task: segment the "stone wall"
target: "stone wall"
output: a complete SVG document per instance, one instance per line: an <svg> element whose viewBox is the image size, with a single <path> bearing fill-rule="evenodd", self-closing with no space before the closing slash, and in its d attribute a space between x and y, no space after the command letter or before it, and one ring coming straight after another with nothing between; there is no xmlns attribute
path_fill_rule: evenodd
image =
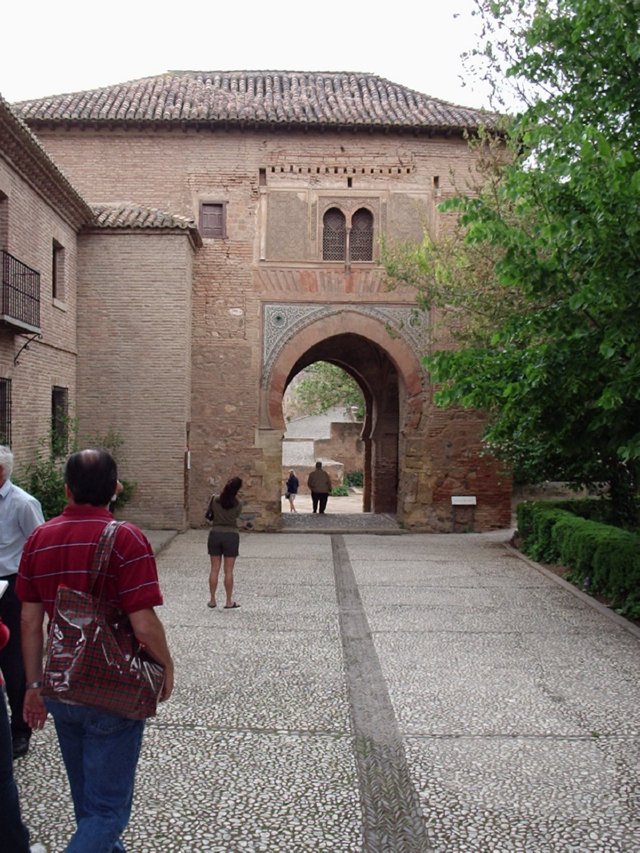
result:
<svg viewBox="0 0 640 853"><path fill-rule="evenodd" d="M331 435L329 439L320 439L315 442L315 454L318 459L331 459L342 463L344 473L362 470L364 465L364 444L361 437L363 423L333 422L331 426Z"/></svg>

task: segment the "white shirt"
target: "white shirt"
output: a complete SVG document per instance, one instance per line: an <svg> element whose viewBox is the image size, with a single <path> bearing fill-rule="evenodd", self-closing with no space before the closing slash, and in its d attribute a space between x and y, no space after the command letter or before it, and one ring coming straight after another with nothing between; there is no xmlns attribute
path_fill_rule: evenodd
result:
<svg viewBox="0 0 640 853"><path fill-rule="evenodd" d="M17 573L24 544L34 529L44 522L41 505L38 500L7 479L0 489L0 577L7 577Z"/></svg>

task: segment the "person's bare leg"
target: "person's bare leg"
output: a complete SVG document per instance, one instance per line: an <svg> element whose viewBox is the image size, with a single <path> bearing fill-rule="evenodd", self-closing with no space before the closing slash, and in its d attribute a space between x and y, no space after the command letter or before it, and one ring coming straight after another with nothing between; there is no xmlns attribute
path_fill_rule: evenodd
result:
<svg viewBox="0 0 640 853"><path fill-rule="evenodd" d="M224 572L224 585L226 596L226 607L228 608L232 607L234 603L233 594L234 579L233 574L236 557L225 557L223 566Z"/></svg>
<svg viewBox="0 0 640 853"><path fill-rule="evenodd" d="M216 594L222 558L221 556L211 556L211 569L209 577L209 583L210 595L209 606L213 608L216 604Z"/></svg>
<svg viewBox="0 0 640 853"><path fill-rule="evenodd" d="M294 502L295 498L292 496L289 497L290 508L290 512L295 512Z"/></svg>

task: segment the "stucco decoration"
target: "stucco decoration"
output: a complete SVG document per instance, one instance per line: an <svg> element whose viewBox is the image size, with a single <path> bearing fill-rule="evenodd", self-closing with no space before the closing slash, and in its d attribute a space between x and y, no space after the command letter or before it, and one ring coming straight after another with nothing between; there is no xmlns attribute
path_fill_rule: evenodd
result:
<svg viewBox="0 0 640 853"><path fill-rule="evenodd" d="M268 303L263 306L263 363L262 367L263 385L267 382L273 365L282 347L296 334L313 322L347 311L357 313L378 320L388 328L390 336L397 336L402 338L420 358L426 353L427 349L429 327L425 315L420 315L412 305L391 305L342 303L329 305L280 303Z"/></svg>

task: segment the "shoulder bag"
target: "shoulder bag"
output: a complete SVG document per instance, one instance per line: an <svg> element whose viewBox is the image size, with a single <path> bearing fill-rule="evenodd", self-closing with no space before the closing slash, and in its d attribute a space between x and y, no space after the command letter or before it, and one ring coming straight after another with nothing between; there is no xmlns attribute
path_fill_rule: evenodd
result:
<svg viewBox="0 0 640 853"><path fill-rule="evenodd" d="M155 715L164 680L164 667L144 651L137 640L127 615L118 608L106 602L104 595L104 576L111 556L115 534L120 522L112 521L107 524L96 547L91 571L92 579L89 592L82 592L63 585L58 587L47 643L47 658L43 679L42 696L56 700L88 706L131 719L144 719Z"/></svg>

